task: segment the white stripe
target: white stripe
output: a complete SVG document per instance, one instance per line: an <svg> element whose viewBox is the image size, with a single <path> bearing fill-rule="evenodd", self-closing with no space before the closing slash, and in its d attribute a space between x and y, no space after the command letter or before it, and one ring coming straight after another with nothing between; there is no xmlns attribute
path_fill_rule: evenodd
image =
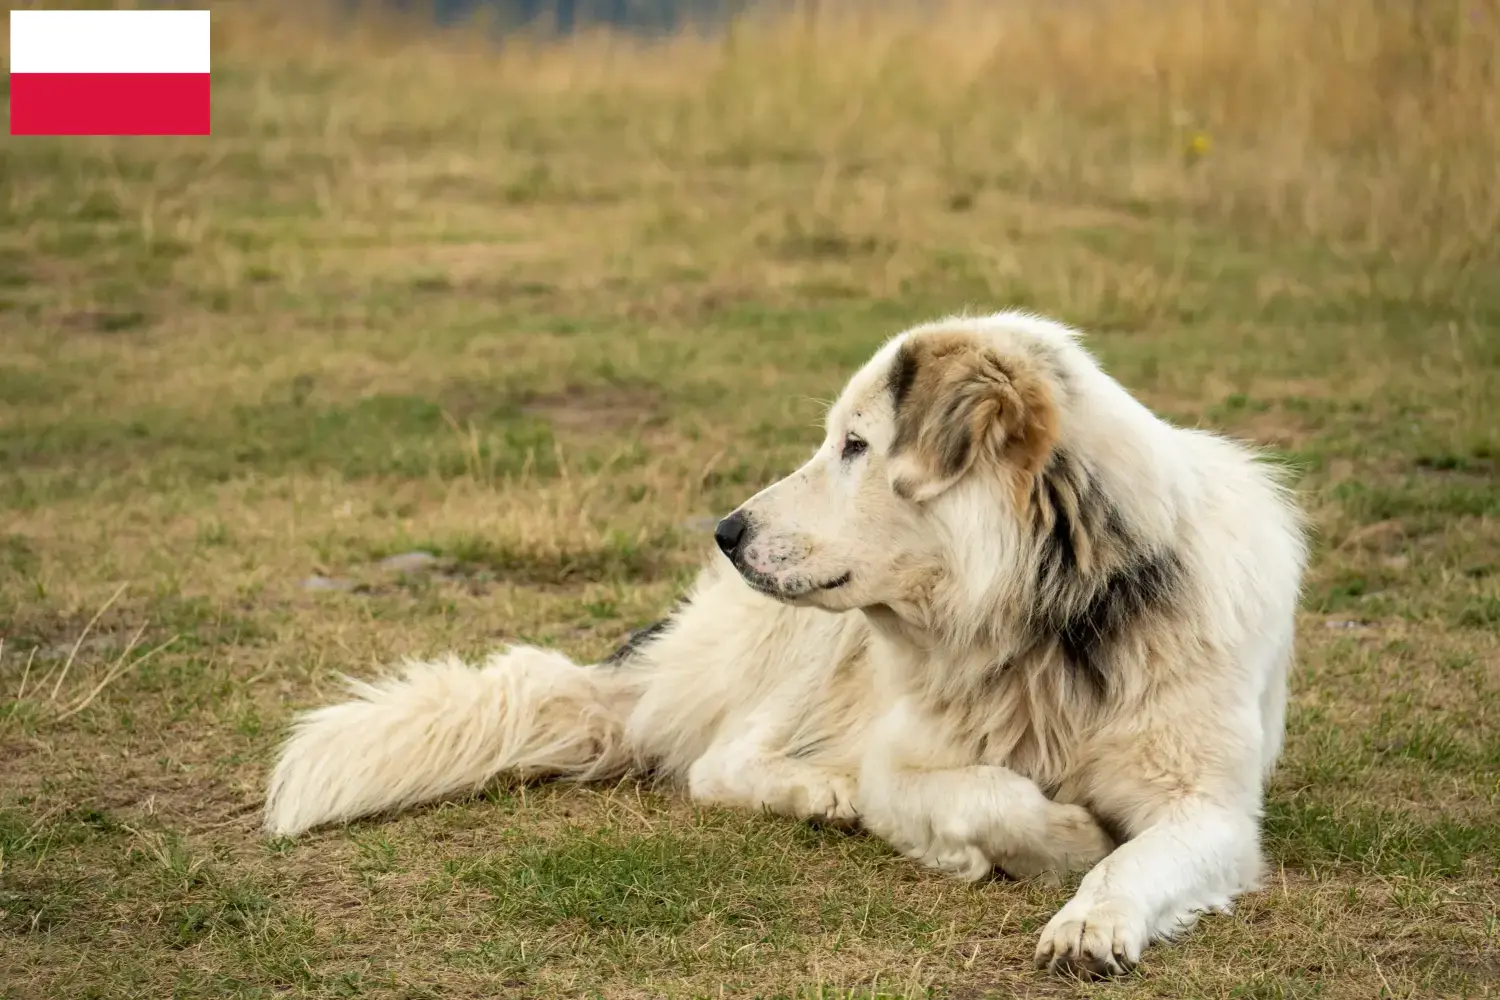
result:
<svg viewBox="0 0 1500 1000"><path fill-rule="evenodd" d="M10 73L208 73L210 69L210 12L206 10L19 10L10 12Z"/></svg>

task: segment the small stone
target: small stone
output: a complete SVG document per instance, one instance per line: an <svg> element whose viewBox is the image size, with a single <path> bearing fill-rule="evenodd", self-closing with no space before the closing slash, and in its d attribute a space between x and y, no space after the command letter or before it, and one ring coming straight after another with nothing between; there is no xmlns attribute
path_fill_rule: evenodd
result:
<svg viewBox="0 0 1500 1000"><path fill-rule="evenodd" d="M1329 620L1324 623L1325 627L1332 630L1363 630L1369 627L1367 623L1361 621L1351 620Z"/></svg>
<svg viewBox="0 0 1500 1000"><path fill-rule="evenodd" d="M418 550L390 556L384 559L379 563L379 568L386 571L396 573L415 573L431 567L438 562L437 557L431 553Z"/></svg>
<svg viewBox="0 0 1500 1000"><path fill-rule="evenodd" d="M319 575L314 575L302 581L303 590L316 591L353 591L356 585L353 581L327 577Z"/></svg>

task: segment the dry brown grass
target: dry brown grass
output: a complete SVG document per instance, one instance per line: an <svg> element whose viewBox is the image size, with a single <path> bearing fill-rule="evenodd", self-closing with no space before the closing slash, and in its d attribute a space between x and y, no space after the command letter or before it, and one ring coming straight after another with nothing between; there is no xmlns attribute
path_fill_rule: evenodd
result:
<svg viewBox="0 0 1500 1000"><path fill-rule="evenodd" d="M0 975L0 996L899 996L1476 997L1496 994L1500 943L1500 479L1495 406L1500 397L1500 3L981 2L918 15L831 5L741 22L724 38L510 40L498 51L461 32L245 5L215 10L215 135L209 140L12 140L0 145ZM1062 894L1033 885L956 886L914 870L869 841L691 808L647 789L512 789L287 845L261 843L254 824L266 764L291 710L336 696L335 673L366 673L404 653L479 652L518 635L592 658L668 606L703 553L703 523L799 460L816 438L820 404L887 333L937 312L1029 305L1081 325L1110 369L1164 415L1249 437L1295 463L1318 530L1286 762L1269 801L1270 886L1120 984L1077 988L1028 971L1033 937ZM379 558L416 547L442 557L431 570L405 577L379 569ZM306 590L315 573L351 589Z"/></svg>
<svg viewBox="0 0 1500 1000"><path fill-rule="evenodd" d="M1434 270L1492 262L1500 213L1492 169L1500 146L1500 8L1491 0L1421 3L1363 0L1322 6L1289 0L1119 0L1107 3L988 3L959 1L876 12L863 3L809 4L795 15L743 20L725 38L682 37L644 44L606 33L555 44L511 40L503 57L456 32L446 43L413 50L408 25L344 25L337 46L286 21L227 24L221 36L230 53L291 49L324 72L390 74L422 81L405 95L439 121L459 105L534 98L598 117L633 154L665 153L663 168L682 158L806 156L822 166L813 208L827 210L839 195L838 172L871 160L899 163L963 192L1001 179L1011 194L1188 212L1401 253L1410 262L1433 258ZM384 90L340 125L354 130L409 116ZM440 109L428 106L432 85L453 87Z"/></svg>

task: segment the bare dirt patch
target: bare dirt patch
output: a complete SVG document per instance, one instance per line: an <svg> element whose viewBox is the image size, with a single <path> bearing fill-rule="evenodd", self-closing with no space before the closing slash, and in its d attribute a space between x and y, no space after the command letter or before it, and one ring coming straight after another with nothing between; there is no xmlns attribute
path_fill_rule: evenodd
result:
<svg viewBox="0 0 1500 1000"><path fill-rule="evenodd" d="M662 401L660 390L644 387L607 386L603 387L570 386L559 392L529 396L522 404L523 412L546 419L558 429L578 434L603 431L618 431L660 422Z"/></svg>

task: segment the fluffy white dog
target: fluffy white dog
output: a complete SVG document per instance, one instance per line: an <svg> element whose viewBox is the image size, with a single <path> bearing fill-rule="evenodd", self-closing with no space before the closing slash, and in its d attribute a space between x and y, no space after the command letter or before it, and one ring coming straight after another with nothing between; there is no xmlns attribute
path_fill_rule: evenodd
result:
<svg viewBox="0 0 1500 1000"><path fill-rule="evenodd" d="M805 466L746 501L716 527L717 556L679 607L601 665L579 666L555 652L515 646L476 668L451 659L406 663L402 675L354 686L357 699L302 715L271 778L264 827L278 836L474 789L501 773L592 780L645 771L678 781L694 800L862 826L920 863L971 880L1000 869L1017 878L1090 867L1075 896L1048 923L1035 950L1038 966L1097 975L1121 972L1154 940L1174 935L1258 883L1263 785L1280 751L1294 622L1305 558L1304 523L1273 471L1237 443L1164 423L1099 368L1068 327L1014 312L930 322L893 337L851 380L828 414L826 439Z"/></svg>

